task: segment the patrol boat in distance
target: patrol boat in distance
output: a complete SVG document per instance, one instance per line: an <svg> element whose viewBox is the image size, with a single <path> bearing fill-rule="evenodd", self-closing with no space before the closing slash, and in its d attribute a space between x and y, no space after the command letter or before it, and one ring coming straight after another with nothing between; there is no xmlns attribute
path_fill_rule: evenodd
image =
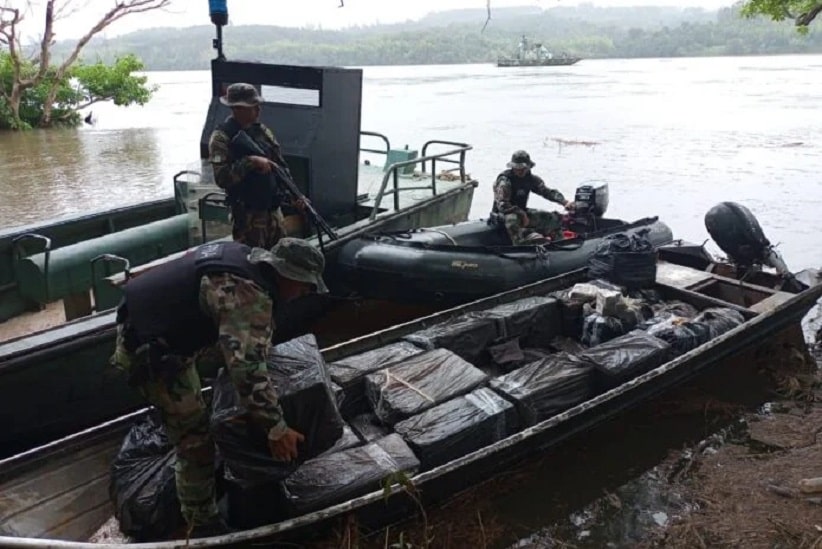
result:
<svg viewBox="0 0 822 549"><path fill-rule="evenodd" d="M573 65L582 59L578 57L573 57L563 53L558 56L554 56L542 43L530 43L524 34L523 35L517 49L515 56L510 58L499 58L497 62L497 67L520 67L543 66L566 66Z"/></svg>

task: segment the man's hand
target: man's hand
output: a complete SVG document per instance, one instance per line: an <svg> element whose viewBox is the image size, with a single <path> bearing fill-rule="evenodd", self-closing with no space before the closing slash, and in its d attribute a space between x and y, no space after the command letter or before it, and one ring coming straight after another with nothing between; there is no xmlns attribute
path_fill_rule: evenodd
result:
<svg viewBox="0 0 822 549"><path fill-rule="evenodd" d="M565 208L569 211L574 211L575 209L575 202L568 200L567 200L564 205Z"/></svg>
<svg viewBox="0 0 822 549"><path fill-rule="evenodd" d="M294 203L294 207L300 211L304 213L306 209L308 204L310 204L310 200L306 197L304 197L297 199Z"/></svg>
<svg viewBox="0 0 822 549"><path fill-rule="evenodd" d="M297 447L298 443L303 442L305 438L302 434L288 427L285 433L275 440L268 438L268 443L269 449L273 458L279 461L290 461L298 458L298 451Z"/></svg>
<svg viewBox="0 0 822 549"><path fill-rule="evenodd" d="M256 171L266 174L271 173L276 165L274 162L267 158L260 156L250 156L247 158L251 161L252 165Z"/></svg>

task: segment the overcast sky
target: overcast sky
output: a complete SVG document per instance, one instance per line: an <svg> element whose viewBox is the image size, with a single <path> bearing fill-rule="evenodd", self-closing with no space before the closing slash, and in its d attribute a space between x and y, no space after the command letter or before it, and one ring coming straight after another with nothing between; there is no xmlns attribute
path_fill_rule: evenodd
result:
<svg viewBox="0 0 822 549"><path fill-rule="evenodd" d="M338 7L341 0L227 0L230 24L266 24L298 27L319 25L325 28L339 28L354 25L396 22L420 18L431 12L463 8L483 8L486 0L344 0L345 7ZM208 0L172 0L170 7L163 11L132 15L115 23L104 32L108 37L144 28L160 26L190 26L210 23L208 15ZM56 25L57 40L80 36L111 6L114 0L61 0L71 2L77 9L74 15ZM715 9L733 4L734 0L590 0L586 3L603 6L623 6L642 5L696 7ZM529 5L539 6L544 9L561 5L567 6L585 3L581 0L492 0L492 8ZM36 7L43 4L42 0L33 0L35 7L28 17L27 35L36 27L31 23L38 22L37 28L39 33L41 13ZM24 0L9 0L12 5L22 5Z"/></svg>

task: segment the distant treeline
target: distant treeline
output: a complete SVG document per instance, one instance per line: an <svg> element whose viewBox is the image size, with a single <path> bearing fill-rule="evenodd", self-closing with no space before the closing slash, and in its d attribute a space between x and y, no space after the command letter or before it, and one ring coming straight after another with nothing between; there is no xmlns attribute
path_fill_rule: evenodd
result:
<svg viewBox="0 0 822 549"><path fill-rule="evenodd" d="M822 53L822 33L813 27L808 35L800 36L791 23L757 19L742 19L737 7L712 11L670 8L600 8L585 6L543 10L536 8L495 9L484 32L485 10L457 10L430 15L417 22L354 28L339 31L261 26L229 26L224 29L225 52L230 59L236 59L294 64L358 66L374 65L484 63L512 53L522 33L534 42L541 42L553 53L567 53L588 58L615 58L814 53ZM133 53L143 60L148 70L206 70L215 53L211 46L214 30L210 24L179 29L151 29L108 40L97 38L83 51L85 60L101 59L108 61L123 53ZM61 53L58 43L55 54Z"/></svg>

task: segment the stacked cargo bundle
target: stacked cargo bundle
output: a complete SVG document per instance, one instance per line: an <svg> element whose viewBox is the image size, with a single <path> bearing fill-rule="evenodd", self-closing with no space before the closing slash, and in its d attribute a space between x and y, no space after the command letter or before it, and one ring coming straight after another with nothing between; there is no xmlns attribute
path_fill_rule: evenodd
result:
<svg viewBox="0 0 822 549"><path fill-rule="evenodd" d="M470 313L461 317L437 324L426 329L408 335L402 338L425 350L444 349L449 350L466 361L477 364L484 358L487 347L500 336L495 318Z"/></svg>
<svg viewBox="0 0 822 549"><path fill-rule="evenodd" d="M366 352L351 356L329 363L328 367L330 376L334 383L340 387L343 395L339 404L341 413L347 417L367 410L367 402L365 398L365 392L364 379L366 375L406 358L423 352L423 349L409 342L399 341Z"/></svg>
<svg viewBox="0 0 822 549"><path fill-rule="evenodd" d="M591 363L581 358L565 352L558 352L490 381L490 387L515 404L520 415L526 425L531 426L589 398L592 394L591 377L593 367Z"/></svg>
<svg viewBox="0 0 822 549"><path fill-rule="evenodd" d="M406 359L394 365L366 376L366 393L374 411L381 421L388 425L422 412L447 400L466 393L487 382L488 376L449 350L443 349L436 349Z"/></svg>
<svg viewBox="0 0 822 549"><path fill-rule="evenodd" d="M616 338L591 348L579 355L593 364L597 373L595 377L599 387L605 390L609 389L657 367L664 363L669 357L671 350L667 343L641 330L634 330L625 335Z"/></svg>
<svg viewBox="0 0 822 549"><path fill-rule="evenodd" d="M420 463L413 452L398 434L392 434L366 445L319 457L305 463L284 481L283 485L288 514L293 516L317 510L379 489L382 481L391 474L402 472L412 476L419 468Z"/></svg>
<svg viewBox="0 0 822 549"><path fill-rule="evenodd" d="M497 330L500 337L507 339L518 338L524 347L540 347L548 344L561 330L561 320L558 300L551 297L534 296L525 298L509 303L503 304L483 312L474 314L481 317L494 318L497 323Z"/></svg>
<svg viewBox="0 0 822 549"><path fill-rule="evenodd" d="M430 469L494 443L516 432L520 424L515 407L488 388L480 388L467 394L447 401L419 414L397 423L395 429L411 447L420 460L423 470Z"/></svg>

